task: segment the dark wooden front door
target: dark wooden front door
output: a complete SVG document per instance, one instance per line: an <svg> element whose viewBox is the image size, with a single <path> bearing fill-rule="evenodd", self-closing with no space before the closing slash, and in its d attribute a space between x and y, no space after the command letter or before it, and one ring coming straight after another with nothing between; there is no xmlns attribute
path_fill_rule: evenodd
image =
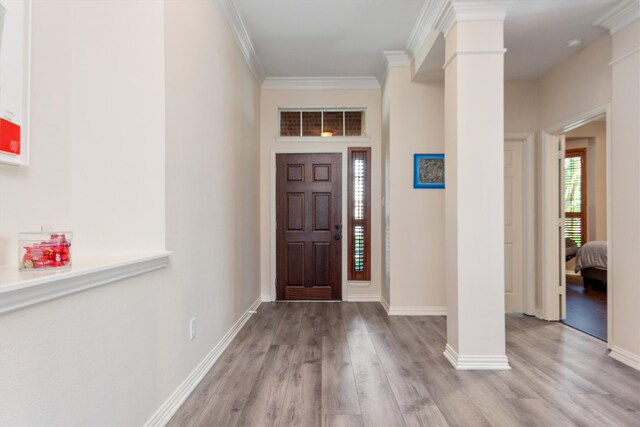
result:
<svg viewBox="0 0 640 427"><path fill-rule="evenodd" d="M341 300L342 221L341 154L278 154L276 158L276 263L277 267L276 280L277 300Z"/></svg>

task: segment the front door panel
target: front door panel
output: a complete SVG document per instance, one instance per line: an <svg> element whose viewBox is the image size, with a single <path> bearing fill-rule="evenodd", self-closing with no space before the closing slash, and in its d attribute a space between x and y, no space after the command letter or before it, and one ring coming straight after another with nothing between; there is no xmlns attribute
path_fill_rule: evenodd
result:
<svg viewBox="0 0 640 427"><path fill-rule="evenodd" d="M276 288L278 300L304 299L337 300L341 299L341 267L342 233L341 154L278 154L276 158L276 220L277 224L276 241Z"/></svg>

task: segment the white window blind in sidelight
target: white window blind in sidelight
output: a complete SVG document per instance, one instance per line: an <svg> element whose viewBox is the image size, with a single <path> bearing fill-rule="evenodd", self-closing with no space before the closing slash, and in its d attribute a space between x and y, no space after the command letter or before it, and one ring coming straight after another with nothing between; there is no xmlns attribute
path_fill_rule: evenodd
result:
<svg viewBox="0 0 640 427"><path fill-rule="evenodd" d="M585 161L586 153L584 149L577 149L575 150L567 150L564 162L564 192L565 214L565 236L574 240L579 247L586 242L586 178Z"/></svg>

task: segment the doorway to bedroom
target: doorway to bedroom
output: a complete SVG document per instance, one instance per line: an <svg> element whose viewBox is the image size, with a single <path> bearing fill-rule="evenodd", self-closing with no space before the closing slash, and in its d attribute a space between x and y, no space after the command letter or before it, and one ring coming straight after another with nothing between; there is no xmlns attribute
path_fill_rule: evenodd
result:
<svg viewBox="0 0 640 427"><path fill-rule="evenodd" d="M560 185L560 192L563 203L565 252L560 264L565 265L565 286L566 307L562 320L565 324L607 342L607 301L608 297L607 268L607 131L606 115L592 120L561 135L561 139L564 143L564 157L561 162Z"/></svg>

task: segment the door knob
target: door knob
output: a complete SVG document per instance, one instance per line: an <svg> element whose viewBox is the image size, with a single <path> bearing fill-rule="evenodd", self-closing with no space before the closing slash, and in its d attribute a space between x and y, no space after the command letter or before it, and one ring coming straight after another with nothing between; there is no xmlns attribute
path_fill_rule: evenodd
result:
<svg viewBox="0 0 640 427"><path fill-rule="evenodd" d="M342 238L341 237L339 234L336 234L334 237L335 240L338 241Z"/></svg>

